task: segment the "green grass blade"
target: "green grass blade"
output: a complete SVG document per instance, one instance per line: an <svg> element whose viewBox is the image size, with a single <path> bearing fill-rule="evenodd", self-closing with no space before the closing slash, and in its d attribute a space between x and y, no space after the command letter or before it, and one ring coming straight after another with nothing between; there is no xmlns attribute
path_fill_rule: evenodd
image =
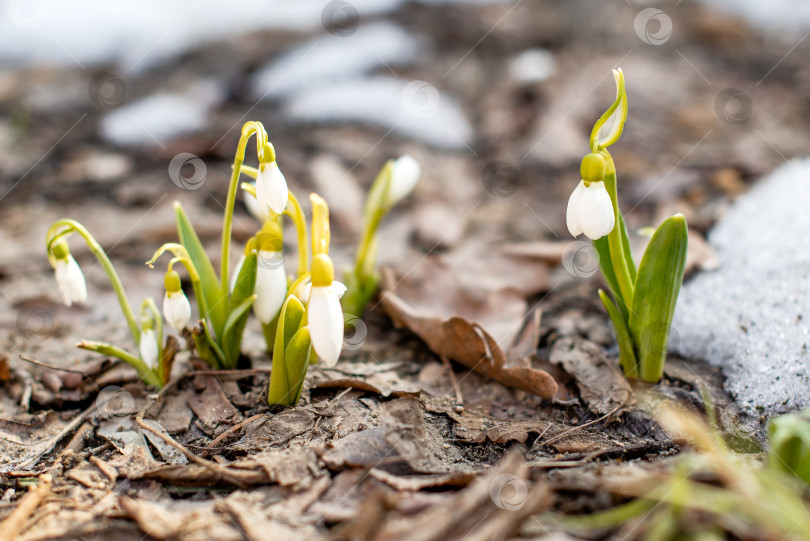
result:
<svg viewBox="0 0 810 541"><path fill-rule="evenodd" d="M201 319L210 318L215 335L220 336L227 315L228 305L223 298L223 292L213 266L202 245L192 225L179 202L175 202L176 221L180 242L186 249L200 277L202 290L209 313L201 315Z"/></svg>
<svg viewBox="0 0 810 541"><path fill-rule="evenodd" d="M299 400L307 370L309 363L309 358L311 347L311 342L308 327L304 327L296 332L288 344L285 353L285 360L290 401L288 405L295 405Z"/></svg>
<svg viewBox="0 0 810 541"><path fill-rule="evenodd" d="M634 299L628 326L636 348L641 379L650 382L658 382L662 376L672 318L683 278L688 238L687 224L683 215L677 214L664 221L658 228L651 239L640 263L634 289Z"/></svg>
<svg viewBox="0 0 810 541"><path fill-rule="evenodd" d="M598 293L608 313L613 324L615 336L619 347L619 363L626 377L631 377L638 378L638 367L633 344L627 325L622 315L615 305L604 291L600 289Z"/></svg>

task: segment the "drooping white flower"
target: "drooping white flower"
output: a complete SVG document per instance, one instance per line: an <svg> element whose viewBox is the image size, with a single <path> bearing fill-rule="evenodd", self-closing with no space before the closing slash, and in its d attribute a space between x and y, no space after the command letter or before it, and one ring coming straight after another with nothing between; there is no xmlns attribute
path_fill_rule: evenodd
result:
<svg viewBox="0 0 810 541"><path fill-rule="evenodd" d="M271 211L277 214L281 214L287 206L288 198L288 189L285 177L280 170L276 162L272 162L260 166L256 181L256 197L261 215L269 214Z"/></svg>
<svg viewBox="0 0 810 541"><path fill-rule="evenodd" d="M246 191L245 190L243 197L245 206L251 215L257 220L262 223L266 221L268 217L268 213L263 211L257 200L256 196Z"/></svg>
<svg viewBox="0 0 810 541"><path fill-rule="evenodd" d="M412 192L416 185L420 176L421 170L420 164L410 155L403 155L392 163L391 178L388 191L387 206L391 207Z"/></svg>
<svg viewBox="0 0 810 541"><path fill-rule="evenodd" d="M154 328L151 328L142 330L139 345L140 358L151 368L153 368L157 365L159 353L159 349L156 334Z"/></svg>
<svg viewBox="0 0 810 541"><path fill-rule="evenodd" d="M84 276L73 256L68 253L66 256L55 261L55 276L58 288L66 305L70 306L74 303L84 303L87 299L87 290Z"/></svg>
<svg viewBox="0 0 810 541"><path fill-rule="evenodd" d="M176 330L179 331L185 327L191 318L191 308L188 300L182 290L172 292L167 291L164 298L163 308L164 316L169 324Z"/></svg>
<svg viewBox="0 0 810 541"><path fill-rule="evenodd" d="M583 233L592 240L596 240L610 233L615 225L615 218L611 200L603 181L591 182L590 186L586 186L584 179L579 184L570 197L568 204L566 215L567 226L570 233L575 237Z"/></svg>
<svg viewBox="0 0 810 541"><path fill-rule="evenodd" d="M260 250L258 254L256 281L254 292L257 297L253 304L253 310L257 318L264 324L270 323L276 317L284 302L287 292L287 278L283 263L283 257L281 252L274 251Z"/></svg>
<svg viewBox="0 0 810 541"><path fill-rule="evenodd" d="M307 305L307 314L310 336L314 350L318 356L328 366L334 366L337 362L342 349L344 333L344 324L343 311L340 304L337 288L332 285L325 286L312 286Z"/></svg>

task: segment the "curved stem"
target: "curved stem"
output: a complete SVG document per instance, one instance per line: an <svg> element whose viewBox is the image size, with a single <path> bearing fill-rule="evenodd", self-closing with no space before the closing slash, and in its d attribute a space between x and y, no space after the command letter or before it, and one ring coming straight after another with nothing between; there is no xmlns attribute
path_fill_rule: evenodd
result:
<svg viewBox="0 0 810 541"><path fill-rule="evenodd" d="M229 259L234 207L241 169L244 160L247 143L252 135L256 134L257 153L261 161L267 140L267 134L261 123L250 121L244 124L233 163L233 167L226 200L223 224L220 275L220 284L224 296L229 295Z"/></svg>
<svg viewBox="0 0 810 541"><path fill-rule="evenodd" d="M615 221L614 229L608 234L608 238L611 260L623 300L628 311L632 311L634 288L627 262L624 257L623 240L622 242L620 213L618 205L616 172L615 165L610 154L605 148L600 151L606 160L607 168L605 179L606 186L612 202Z"/></svg>
<svg viewBox="0 0 810 541"><path fill-rule="evenodd" d="M49 230L46 238L49 259L51 256L51 249L54 241L73 232L78 233L85 241L107 274L115 291L118 300L136 345L140 344L140 330L139 326L127 297L122 283L105 251L90 233L79 222L69 219L63 219L54 223ZM57 233L56 228L65 228Z"/></svg>
<svg viewBox="0 0 810 541"><path fill-rule="evenodd" d="M306 219L301 206L298 200L290 189L289 194L288 201L292 206L292 211L285 209L284 213L288 215L292 220L296 229L297 235L299 264L298 269L298 274L299 278L309 270L309 251Z"/></svg>
<svg viewBox="0 0 810 541"><path fill-rule="evenodd" d="M201 281L199 274L190 257L185 247L177 243L166 243L159 248L154 254L152 259L146 262L148 266L153 267L156 260L166 251L170 251L174 257L169 261L168 270L172 270L174 263L182 263L188 272L194 291L197 302L200 319L205 319L208 315L208 311L205 298L203 294Z"/></svg>

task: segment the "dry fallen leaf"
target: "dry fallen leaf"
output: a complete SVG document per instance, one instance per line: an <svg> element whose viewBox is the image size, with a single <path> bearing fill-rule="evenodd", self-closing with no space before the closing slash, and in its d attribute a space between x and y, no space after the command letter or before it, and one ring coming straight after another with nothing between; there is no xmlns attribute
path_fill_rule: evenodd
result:
<svg viewBox="0 0 810 541"><path fill-rule="evenodd" d="M486 294L483 299L474 298L460 286L453 273L434 258L427 258L400 280L396 282L390 268L384 271L381 303L397 326L406 327L422 338L434 352L454 360L479 373L509 386L525 390L546 398L552 398L557 393L557 384L547 372L532 368L526 355L509 355L516 337L524 326L526 303L522 296L510 290L493 291ZM521 345L520 352L525 352L525 345ZM533 324L537 319L529 319Z"/></svg>

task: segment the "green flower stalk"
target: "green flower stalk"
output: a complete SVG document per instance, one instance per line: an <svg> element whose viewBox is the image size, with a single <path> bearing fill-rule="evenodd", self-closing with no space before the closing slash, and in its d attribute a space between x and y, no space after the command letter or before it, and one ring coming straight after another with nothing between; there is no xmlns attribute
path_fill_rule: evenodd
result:
<svg viewBox="0 0 810 541"><path fill-rule="evenodd" d="M386 162L373 183L365 202L363 228L356 255L354 267L345 271L343 276L348 291L342 300L345 313L361 316L367 305L378 289L379 277L377 270L377 257L379 245L377 234L377 230L382 219L394 205L411 193L417 184L421 171L419 163L408 154L397 159Z"/></svg>
<svg viewBox="0 0 810 541"><path fill-rule="evenodd" d="M688 238L687 225L683 215L677 214L664 221L654 233L637 268L631 254L626 226L618 203L616 170L614 162L607 148L620 138L627 115L628 105L623 72L619 69L613 72L617 88L617 98L595 125L590 136L591 152L582 160L581 171L582 180L570 197L566 216L568 228L573 237L583 233L590 238L599 257L600 268L611 294L599 289L599 295L611 320L619 347L619 362L626 376L654 383L661 379L666 358L668 337L677 299L683 278Z"/></svg>
<svg viewBox="0 0 810 541"><path fill-rule="evenodd" d="M64 219L53 223L46 236L46 247L49 260L54 269L58 286L66 305L87 302L87 289L81 270L71 254L67 240L74 233L79 235L86 243L108 276L115 292L135 345L138 350L137 355L117 346L103 342L84 340L78 343L77 347L124 360L134 368L142 380L149 385L160 388L168 381L168 374L174 356L175 348L163 348L162 343L162 319L152 298L143 301L140 320L136 319L119 277L105 251L87 229L75 220Z"/></svg>

